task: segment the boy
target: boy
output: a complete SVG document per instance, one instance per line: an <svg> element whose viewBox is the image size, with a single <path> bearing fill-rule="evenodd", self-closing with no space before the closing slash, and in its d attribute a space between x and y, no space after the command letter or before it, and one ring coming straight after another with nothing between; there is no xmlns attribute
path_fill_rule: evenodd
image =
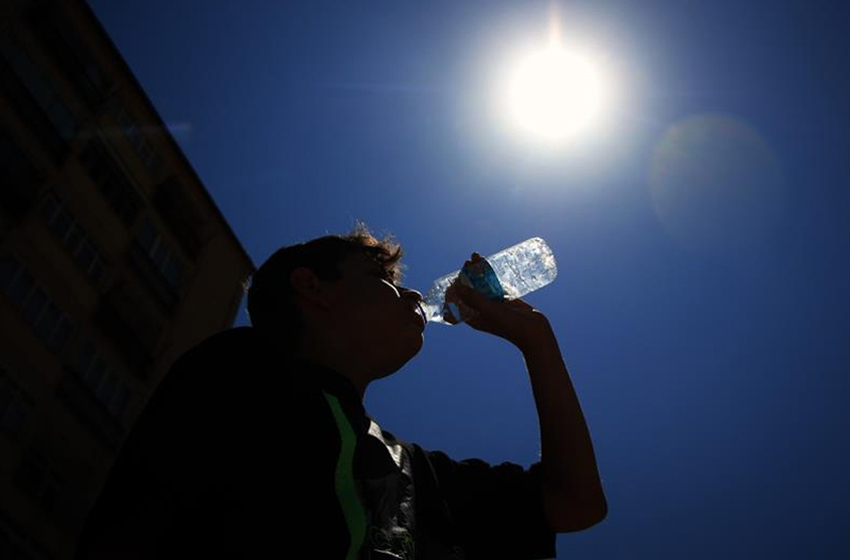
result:
<svg viewBox="0 0 850 560"><path fill-rule="evenodd" d="M78 558L152 558L221 555L246 558L261 555L331 559L441 559L554 558L556 533L581 530L604 519L607 507L596 467L591 440L552 329L544 315L521 300L492 301L456 283L450 294L468 315L469 326L508 340L524 354L541 425L542 461L527 469L507 462L494 467L478 459L459 461L395 438L367 415L362 403L368 384L397 371L421 350L425 325L420 292L400 286L402 248L390 239L378 240L362 225L346 236L328 236L278 250L254 274L247 297L252 326L216 334L182 356L164 379L125 444L81 540Z"/></svg>

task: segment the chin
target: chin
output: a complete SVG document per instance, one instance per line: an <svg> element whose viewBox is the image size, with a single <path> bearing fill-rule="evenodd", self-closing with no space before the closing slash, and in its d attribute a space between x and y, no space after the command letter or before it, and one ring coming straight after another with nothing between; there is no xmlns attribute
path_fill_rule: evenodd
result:
<svg viewBox="0 0 850 560"><path fill-rule="evenodd" d="M402 356L398 356L392 363L386 364L386 367L380 368L375 368L379 371L384 372L377 375L376 379L387 377L394 374L401 369L419 353L423 345L423 343L421 336L419 342L412 347Z"/></svg>

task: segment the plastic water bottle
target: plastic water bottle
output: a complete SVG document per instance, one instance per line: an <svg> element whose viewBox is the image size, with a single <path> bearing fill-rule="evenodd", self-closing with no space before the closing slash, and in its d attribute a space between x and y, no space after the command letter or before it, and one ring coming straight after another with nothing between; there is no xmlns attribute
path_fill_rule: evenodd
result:
<svg viewBox="0 0 850 560"><path fill-rule="evenodd" d="M502 300L519 298L552 282L557 274L556 260L550 247L542 238L534 237L474 263L469 263L462 268L435 280L425 295L422 307L428 321L449 324L457 324L468 318L451 299L446 300L447 290L456 281L475 289L490 299Z"/></svg>

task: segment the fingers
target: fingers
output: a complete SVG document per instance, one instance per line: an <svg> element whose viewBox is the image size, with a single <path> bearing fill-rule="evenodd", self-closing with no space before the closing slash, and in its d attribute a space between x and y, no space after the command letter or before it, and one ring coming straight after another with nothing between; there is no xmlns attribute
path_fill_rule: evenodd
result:
<svg viewBox="0 0 850 560"><path fill-rule="evenodd" d="M477 301L479 298L484 298L478 291L463 284L458 283L456 287L456 292L459 297L464 300L468 300Z"/></svg>
<svg viewBox="0 0 850 560"><path fill-rule="evenodd" d="M470 304L468 296L468 292L473 290L455 280L446 290L444 319L451 324L455 324L464 321L477 314L474 304Z"/></svg>
<svg viewBox="0 0 850 560"><path fill-rule="evenodd" d="M476 312L487 312L488 306L493 303L482 294L473 288L463 285L458 285L457 294L460 300L459 304Z"/></svg>
<svg viewBox="0 0 850 560"><path fill-rule="evenodd" d="M479 253L475 252L473 252L469 260L465 261L465 265L467 265L475 263L483 259Z"/></svg>

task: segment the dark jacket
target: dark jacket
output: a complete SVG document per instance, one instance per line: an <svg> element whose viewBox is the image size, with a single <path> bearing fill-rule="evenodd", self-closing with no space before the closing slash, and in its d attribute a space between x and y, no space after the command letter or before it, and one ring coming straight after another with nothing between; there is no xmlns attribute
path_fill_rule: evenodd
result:
<svg viewBox="0 0 850 560"><path fill-rule="evenodd" d="M125 443L80 538L77 560L101 558L177 558L227 555L232 558L268 556L353 560L391 558L449 559L550 558L555 556L555 534L548 528L542 509L540 463L528 469L507 462L494 467L478 459L454 461L444 454L401 441L379 427L365 411L353 385L344 376L322 366L285 359L262 341L251 327L240 327L214 335L182 356L162 381Z"/></svg>

